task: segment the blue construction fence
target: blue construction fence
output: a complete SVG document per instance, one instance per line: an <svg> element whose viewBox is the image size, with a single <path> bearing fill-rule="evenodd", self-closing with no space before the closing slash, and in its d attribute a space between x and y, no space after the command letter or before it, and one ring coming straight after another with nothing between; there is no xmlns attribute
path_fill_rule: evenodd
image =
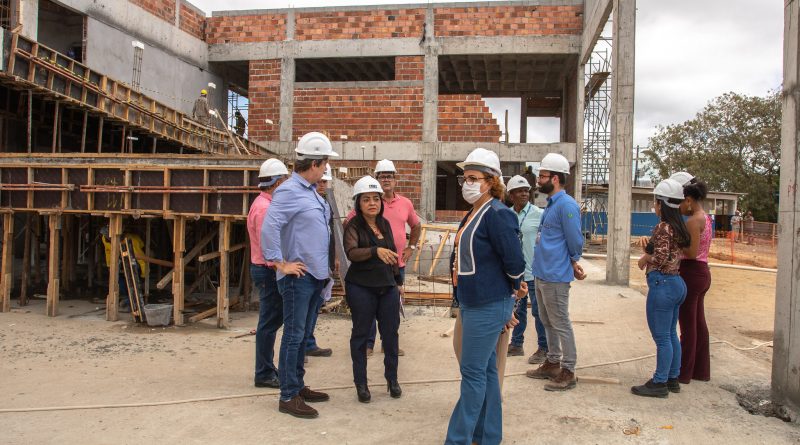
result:
<svg viewBox="0 0 800 445"><path fill-rule="evenodd" d="M649 236L655 226L660 220L655 213L649 212L644 213L634 212L631 215L631 236ZM582 215L582 229L584 233L596 235L607 235L608 225L607 212L587 212Z"/></svg>

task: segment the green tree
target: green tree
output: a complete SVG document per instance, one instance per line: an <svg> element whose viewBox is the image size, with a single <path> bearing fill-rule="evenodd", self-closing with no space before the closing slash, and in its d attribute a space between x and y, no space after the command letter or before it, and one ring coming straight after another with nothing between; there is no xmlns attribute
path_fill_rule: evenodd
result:
<svg viewBox="0 0 800 445"><path fill-rule="evenodd" d="M710 190L743 193L747 194L740 200L740 208L752 211L756 221L776 221L778 204L774 194L779 190L780 157L781 105L778 91L772 91L764 97L742 95L731 92L715 98L692 119L680 124L658 127L657 133L649 139L649 149L643 152L655 170L651 175L655 182L677 171L688 171L704 181Z"/></svg>

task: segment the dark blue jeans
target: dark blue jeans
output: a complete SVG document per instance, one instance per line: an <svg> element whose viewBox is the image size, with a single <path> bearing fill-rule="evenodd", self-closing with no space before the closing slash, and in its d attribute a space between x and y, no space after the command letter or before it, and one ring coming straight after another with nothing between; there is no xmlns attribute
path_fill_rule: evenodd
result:
<svg viewBox="0 0 800 445"><path fill-rule="evenodd" d="M385 351L384 360L384 377L388 380L397 381L398 355L398 332L400 320L399 309L399 295L397 286L387 287L365 287L346 281L346 300L351 310L353 326L350 341L350 349L353 366L354 384L367 384L367 363L366 350L369 331L377 319Z"/></svg>
<svg viewBox="0 0 800 445"><path fill-rule="evenodd" d="M656 383L663 383L672 378L676 378L680 375L681 361L681 347L677 332L677 326L680 306L686 298L687 288L682 278L678 275L672 275L664 274L658 271L652 271L647 275L648 291L646 306L646 313L648 325L657 348L656 361L656 369L652 379Z"/></svg>
<svg viewBox="0 0 800 445"><path fill-rule="evenodd" d="M305 344L305 351L311 351L319 348L314 335L314 332L318 318L319 312L323 303L323 299L321 295L317 300L317 304L313 309L313 318L311 319L310 332Z"/></svg>
<svg viewBox="0 0 800 445"><path fill-rule="evenodd" d="M518 303L515 314L520 323L512 330L511 343L512 346L523 346L524 340L524 334L527 324L527 306L530 296L531 306L531 311L534 318L534 323L537 336L537 342L538 348L547 351L547 340L544 326L541 321L539 314L538 303L535 295L535 280L525 282L528 284L528 296L521 298Z"/></svg>
<svg viewBox="0 0 800 445"><path fill-rule="evenodd" d="M373 320L372 324L369 331L369 335L367 341L367 348L374 349L374 345L376 340L377 332L377 325L376 320ZM405 278L405 268L399 268L399 272L402 282Z"/></svg>
<svg viewBox="0 0 800 445"><path fill-rule="evenodd" d="M251 265L250 271L253 282L259 293L260 308L258 325L256 329L255 380L260 381L268 380L278 376L278 370L274 364L274 348L277 330L283 325L283 303L277 287L275 269Z"/></svg>
<svg viewBox="0 0 800 445"><path fill-rule="evenodd" d="M278 289L281 295L283 303L283 321L284 325L279 358L279 376L281 388L281 401L288 401L299 394L300 390L305 386L304 380L305 368L304 370L305 345L310 332L312 317L326 280L320 280L307 273L300 278L289 274L277 281Z"/></svg>

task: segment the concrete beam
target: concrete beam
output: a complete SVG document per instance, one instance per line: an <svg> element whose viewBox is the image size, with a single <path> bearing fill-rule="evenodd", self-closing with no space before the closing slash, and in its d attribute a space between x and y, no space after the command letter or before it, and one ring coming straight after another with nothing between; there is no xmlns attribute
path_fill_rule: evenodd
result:
<svg viewBox="0 0 800 445"><path fill-rule="evenodd" d="M580 63L585 64L587 63L598 39L607 22L612 10L613 4L612 0L586 0L584 10L584 25L580 55Z"/></svg>
<svg viewBox="0 0 800 445"><path fill-rule="evenodd" d="M416 87L423 87L425 82L416 80L414 81L361 81L339 82L295 82L295 89L331 88L357 88L361 89L376 88L393 88Z"/></svg>
<svg viewBox="0 0 800 445"><path fill-rule="evenodd" d="M778 226L779 232L774 331L774 339L771 393L773 400L794 410L795 417L800 413L800 376L797 371L800 357L800 200L798 200L797 187L800 182L800 133L800 62L797 55L800 50L800 0L786 0L784 8L784 73L782 103L781 166Z"/></svg>
<svg viewBox="0 0 800 445"><path fill-rule="evenodd" d="M222 62L280 58L291 55L297 58L318 58L322 54L331 58L344 58L425 55L425 44L420 45L420 38L391 38L385 39L333 40L305 41L288 41L241 43L226 43L209 45L209 62ZM512 53L517 54L579 54L581 46L581 36L503 36L481 37L438 37L433 40L439 46L439 55L486 54Z"/></svg>
<svg viewBox="0 0 800 445"><path fill-rule="evenodd" d="M353 5L322 7L314 7L283 9L264 9L242 10L216 11L211 12L213 17L270 14L279 14L294 11L299 13L365 11L384 10L410 9L443 8L484 7L530 6L581 6L585 0L520 0L518 1L464 2L442 3L393 4L377 5Z"/></svg>
<svg viewBox="0 0 800 445"><path fill-rule="evenodd" d="M612 76L611 149L609 188L607 263L606 261L606 281L610 284L627 285L629 281L630 257L630 224L633 136L635 57L635 28L636 0L613 0L614 6L613 17Z"/></svg>

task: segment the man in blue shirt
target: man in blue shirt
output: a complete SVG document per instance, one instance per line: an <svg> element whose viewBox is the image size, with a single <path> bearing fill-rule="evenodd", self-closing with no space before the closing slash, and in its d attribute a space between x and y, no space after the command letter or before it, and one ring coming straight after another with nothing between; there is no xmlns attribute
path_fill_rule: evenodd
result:
<svg viewBox="0 0 800 445"><path fill-rule="evenodd" d="M582 254L583 242L580 219L580 209L576 201L563 190L566 178L570 171L568 160L559 154L549 153L542 159L538 181L540 191L548 195L548 204L543 213L534 250L533 271L535 278L536 296L542 322L545 328L548 345L547 359L539 368L530 370L526 373L527 377L552 380L543 387L550 391L563 391L576 387L576 379L574 374L577 355L575 340L568 309L570 283L575 279L583 280L587 276L578 262Z"/></svg>
<svg viewBox="0 0 800 445"><path fill-rule="evenodd" d="M276 189L261 230L264 259L275 264L278 288L283 301L283 332L279 357L279 370L280 390L279 411L301 418L313 418L319 416L317 411L304 402L320 402L329 400L328 394L311 390L304 382L304 368L305 346L311 333L314 315L322 291L329 279L329 232L330 208L316 190L316 183L321 180L325 171L328 157L337 157L328 138L321 133L313 132L302 136L295 150L297 158L292 176Z"/></svg>
<svg viewBox="0 0 800 445"><path fill-rule="evenodd" d="M528 295L520 299L517 303L515 313L519 323L513 330L510 345L508 349L508 356L519 356L524 355L524 334L527 324L527 307L529 295L531 302L538 347L535 353L527 361L532 364L543 363L548 349L545 330L540 318L536 299L534 277L532 272L534 253L534 245L538 232L543 210L529 202L531 185L523 176L517 175L509 180L507 188L513 210L517 215L522 241L522 245L525 262L525 268L524 279L528 285Z"/></svg>

